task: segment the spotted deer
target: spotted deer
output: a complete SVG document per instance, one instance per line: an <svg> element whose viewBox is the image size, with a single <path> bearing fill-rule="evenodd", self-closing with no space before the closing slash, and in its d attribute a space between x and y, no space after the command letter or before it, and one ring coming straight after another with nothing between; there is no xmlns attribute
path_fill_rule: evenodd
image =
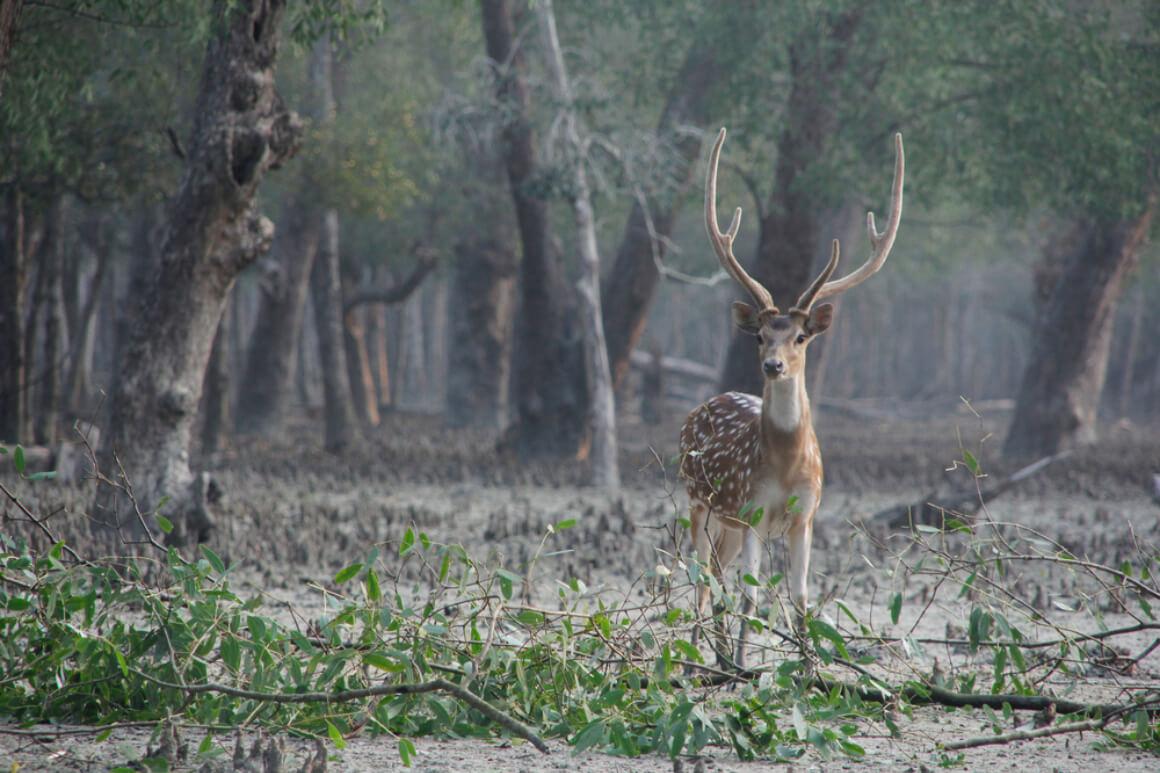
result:
<svg viewBox="0 0 1160 773"><path fill-rule="evenodd" d="M690 413L680 432L681 474L686 480L692 546L699 560L709 561L714 576L724 585L724 571L741 552L746 572L757 578L762 542L776 536L786 539L789 556L789 592L798 631L804 626L812 530L822 491L823 467L805 382L806 350L810 341L831 326L834 310L830 303L815 305L816 301L839 294L865 281L882 267L892 247L901 217L904 165L901 134L895 136L896 156L889 217L884 233L876 229L873 212L867 214L867 227L873 252L862 266L841 279L831 280L839 258L839 241L833 240L831 257L823 271L784 314L776 307L769 291L742 268L731 250L740 225L742 209L737 207L727 232L720 232L716 208L717 167L726 132L722 127L710 154L705 187L705 221L709 238L724 270L749 293L757 307L734 301L731 313L737 328L756 337L764 384L761 397L731 391L714 397ZM742 625L734 663L743 667L746 625ZM696 603L698 621L703 619L707 593L700 583ZM746 584L744 611L756 605L757 588ZM718 657L728 657L718 645Z"/></svg>

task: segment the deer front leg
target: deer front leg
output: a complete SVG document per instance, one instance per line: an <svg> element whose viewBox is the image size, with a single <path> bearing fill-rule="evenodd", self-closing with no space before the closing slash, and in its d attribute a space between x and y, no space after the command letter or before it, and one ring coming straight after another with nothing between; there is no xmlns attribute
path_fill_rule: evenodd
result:
<svg viewBox="0 0 1160 773"><path fill-rule="evenodd" d="M795 523L787 534L786 539L789 555L789 591L794 617L794 627L799 635L805 633L805 616L807 611L808 597L807 579L809 568L812 534L812 513L811 517Z"/></svg>
<svg viewBox="0 0 1160 773"><path fill-rule="evenodd" d="M744 598L742 602L740 621L740 628L735 658L735 662L738 667L743 669L745 665L745 652L747 635L749 627L746 618L758 610L758 588L743 582L742 587ZM760 575L761 541L754 529L746 529L741 553L743 577L745 572L756 578Z"/></svg>

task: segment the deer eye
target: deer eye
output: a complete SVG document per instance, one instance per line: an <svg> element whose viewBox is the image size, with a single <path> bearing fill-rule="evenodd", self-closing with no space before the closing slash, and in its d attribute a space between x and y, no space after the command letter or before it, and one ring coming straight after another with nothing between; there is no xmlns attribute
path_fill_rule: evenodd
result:
<svg viewBox="0 0 1160 773"><path fill-rule="evenodd" d="M759 345L763 345L764 343L764 339L761 333L756 333L755 336L756 340Z"/></svg>
<svg viewBox="0 0 1160 773"><path fill-rule="evenodd" d="M796 339L796 343L799 345L805 343L808 337L804 334L799 334Z"/></svg>

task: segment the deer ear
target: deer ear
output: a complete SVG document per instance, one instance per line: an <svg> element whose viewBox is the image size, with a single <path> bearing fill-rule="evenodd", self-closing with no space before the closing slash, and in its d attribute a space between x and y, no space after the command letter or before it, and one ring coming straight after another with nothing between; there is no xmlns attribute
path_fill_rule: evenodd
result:
<svg viewBox="0 0 1160 773"><path fill-rule="evenodd" d="M760 323L758 313L754 308L743 302L735 301L732 305L732 315L735 325L742 331L751 335L756 335L760 329Z"/></svg>
<svg viewBox="0 0 1160 773"><path fill-rule="evenodd" d="M817 306L812 309L805 323L805 330L808 335L814 336L823 332L830 327L833 319L834 308L832 304L825 303Z"/></svg>

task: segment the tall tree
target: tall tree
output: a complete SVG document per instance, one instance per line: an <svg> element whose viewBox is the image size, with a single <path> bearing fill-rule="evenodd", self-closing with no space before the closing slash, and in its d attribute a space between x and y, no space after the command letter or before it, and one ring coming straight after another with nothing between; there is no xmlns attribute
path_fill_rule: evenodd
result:
<svg viewBox="0 0 1160 773"><path fill-rule="evenodd" d="M3 94L3 87L16 30L25 0L0 0L0 98Z"/></svg>
<svg viewBox="0 0 1160 773"><path fill-rule="evenodd" d="M1142 243L1147 239L1157 204L1154 196L1143 214L1128 221L1091 219L1082 226L1034 330L1031 356L1017 394L1015 410L1003 450L1004 457L1015 460L1037 458L1058 453L1074 445L1096 440L1097 415L1104 384L1113 331L1114 315L1126 275L1135 267Z"/></svg>
<svg viewBox="0 0 1160 773"><path fill-rule="evenodd" d="M555 92L562 111L565 151L570 172L569 196L575 220L577 248L580 256L581 276L577 285L582 307L580 323L583 331L585 366L591 411L591 443L590 472L593 485L608 489L618 488L620 482L617 456L615 406L600 301L600 263L590 189L587 178L584 144L580 135L576 106L557 32L551 0L538 0L537 15Z"/></svg>
<svg viewBox="0 0 1160 773"><path fill-rule="evenodd" d="M324 212L319 249L312 267L310 285L323 379L324 418L325 422L325 448L331 452L338 453L350 447L357 439L357 425L343 339L343 311L339 247L340 230L338 212L332 208Z"/></svg>
<svg viewBox="0 0 1160 773"><path fill-rule="evenodd" d="M750 54L760 29L744 9L732 3L725 11L706 11L698 23L686 55L678 70L670 76L667 96L655 132L660 143L669 148L671 176L664 187L644 201L645 190L635 197L626 221L615 259L602 286L602 311L614 384L619 386L628 371L630 355L639 342L661 274L658 264L665 262L669 242L685 199L683 194L695 180L702 144L696 129L707 127L715 111L724 112L722 83L728 82L733 65Z"/></svg>
<svg viewBox="0 0 1160 773"><path fill-rule="evenodd" d="M449 339L445 418L451 427L502 427L506 419L512 356L512 326L515 314L516 276L518 269L518 251L498 226L498 218L487 218L484 233L466 235L457 246L449 309Z"/></svg>
<svg viewBox="0 0 1160 773"><path fill-rule="evenodd" d="M41 246L34 304L36 313L32 315L32 330L39 328L43 335L43 342L37 347L26 345L26 357L30 363L39 357L38 366L28 372L31 376L29 394L36 397L33 436L38 443L52 445L56 443L63 376L63 352L67 350L67 327L65 323L63 284L65 242L67 225L68 199L62 196L50 204L46 217L44 237ZM29 334L30 341L36 341L35 337Z"/></svg>
<svg viewBox="0 0 1160 773"><path fill-rule="evenodd" d="M587 454L585 431L588 399L586 385L575 377L583 368L573 297L565 281L558 250L551 237L548 203L537 188L539 155L530 116L530 99L525 77L525 56L516 43L514 16L507 0L482 0L482 22L487 54L490 59L497 97L508 116L502 131L504 158L521 241L520 304L517 321L513 379L516 414L508 435L510 444L520 455L562 457Z"/></svg>
<svg viewBox="0 0 1160 773"><path fill-rule="evenodd" d="M1160 28L1160 9L1153 3L1075 5L1061 0L1037 9L1014 4L1002 12L973 17L952 42L962 50L942 52L950 62L968 64L975 94L968 127L977 141L947 153L954 165L967 169L976 195L989 206L1006 205L1016 211L1053 210L1068 229L1078 225L1074 238L1048 240L1066 251L1056 258L1062 270L1032 328L1031 354L1018 389L1016 405L1003 450L1011 461L1048 455L1095 438L1100 400L1105 380L1114 315L1126 274L1132 270L1155 222L1160 166L1155 152L1160 143L1160 58L1155 47Z"/></svg>
<svg viewBox="0 0 1160 773"><path fill-rule="evenodd" d="M24 339L24 308L23 293L27 271L27 262L25 256L25 212L23 192L18 185L9 185L7 192L0 233L0 273L7 278L0 286L0 441L14 443L27 441L28 431L26 409Z"/></svg>
<svg viewBox="0 0 1160 773"><path fill-rule="evenodd" d="M851 41L863 22L864 8L857 5L841 10L822 10L808 20L810 32L786 40L787 76L790 84L777 145L772 191L759 216L759 235L752 276L772 293L776 303L788 304L809 285L814 258L820 254L820 223L825 204L816 185L807 179L811 168L817 169L834 146L842 109L856 105L847 76L852 50ZM763 385L759 369L754 365L752 336L736 331L731 341L721 381L721 389L759 393Z"/></svg>
<svg viewBox="0 0 1160 773"><path fill-rule="evenodd" d="M311 169L303 169L296 177L296 183L288 193L281 219L284 225L276 234L271 254L262 261L266 270L263 277L261 301L250 343L235 416L235 425L241 433L269 436L281 430L294 378L298 342L312 266L318 247L323 218L318 193L321 182ZM310 88L305 115L317 133L334 120L335 102L333 91L333 55L330 38L324 37L315 43L308 62Z"/></svg>
<svg viewBox="0 0 1160 773"><path fill-rule="evenodd" d="M137 505L148 514L167 496L166 515L176 526L176 540L201 538L213 525L205 495L206 482L190 468L191 436L213 338L229 291L239 272L269 248L274 224L256 210L254 198L264 173L292 156L302 140L300 119L284 106L274 87L274 72L286 3L282 0L215 0L211 15L212 24L181 181L167 208L166 231L157 261L143 261L149 275L139 278L145 290L129 299L128 338L120 347L118 366L119 380L111 402L101 454L101 469L113 475L123 468ZM139 532L134 505L120 488L99 487L93 518L107 530Z"/></svg>

